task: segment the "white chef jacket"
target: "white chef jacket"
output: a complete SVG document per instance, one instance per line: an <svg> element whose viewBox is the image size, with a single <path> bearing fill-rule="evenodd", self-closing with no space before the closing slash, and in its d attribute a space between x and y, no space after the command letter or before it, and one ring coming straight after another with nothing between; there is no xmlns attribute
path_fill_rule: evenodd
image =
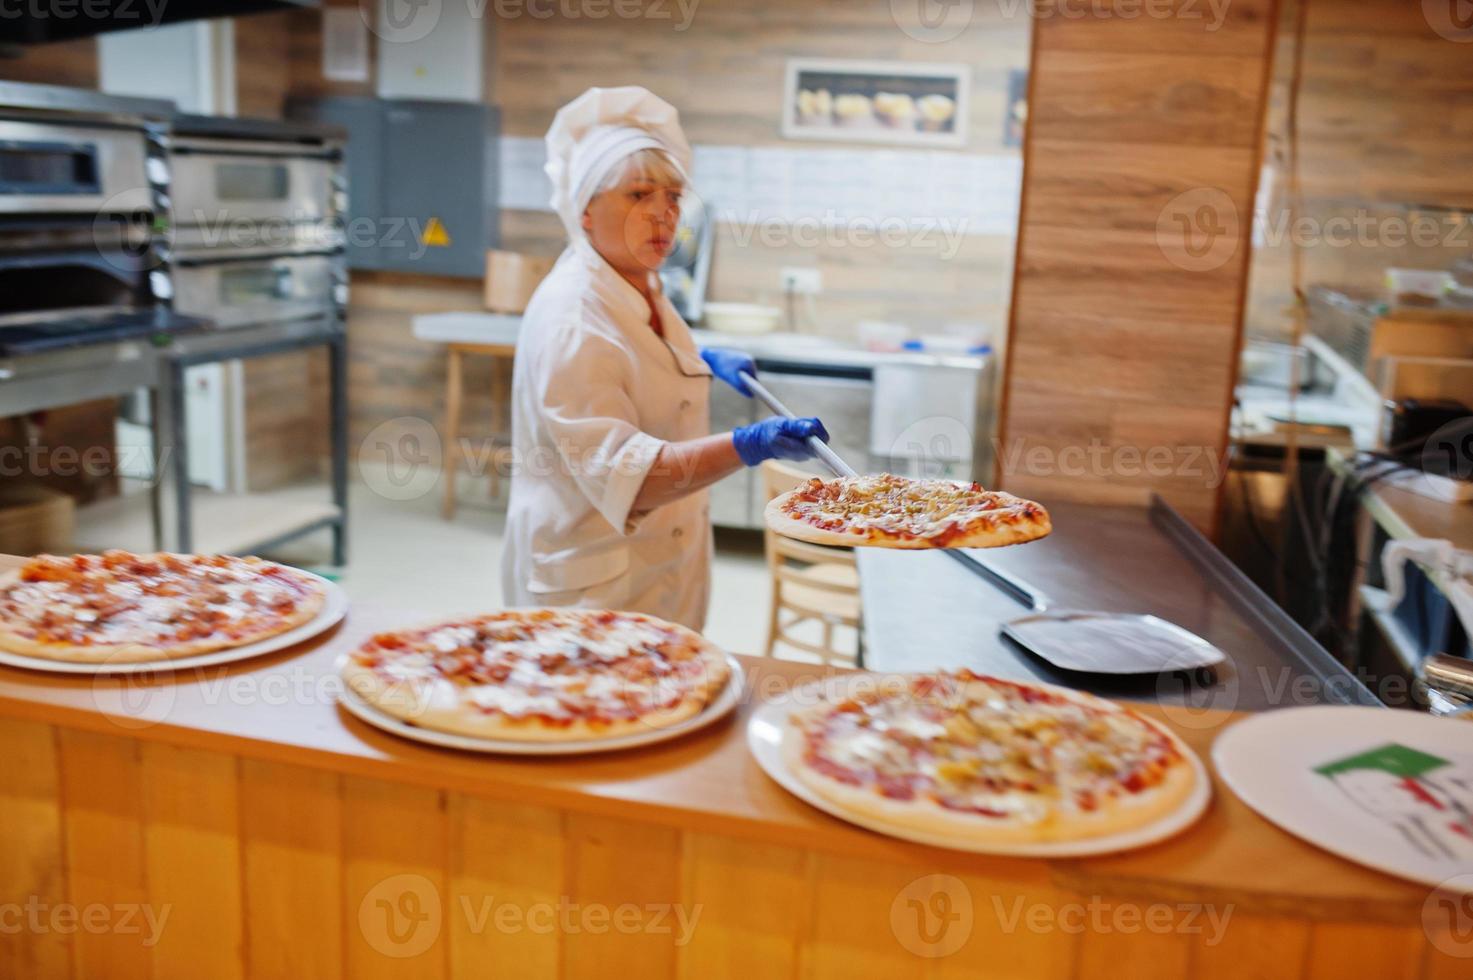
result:
<svg viewBox="0 0 1473 980"><path fill-rule="evenodd" d="M585 239L570 245L534 295L523 317L515 360L512 401L513 474L502 563L503 595L508 606L566 606L634 610L702 629L707 611L712 543L707 491L702 490L648 512L632 512L632 503L664 444L708 436L710 373L685 323L663 294L655 294L664 336L650 328L650 307L640 292L605 262Z"/></svg>

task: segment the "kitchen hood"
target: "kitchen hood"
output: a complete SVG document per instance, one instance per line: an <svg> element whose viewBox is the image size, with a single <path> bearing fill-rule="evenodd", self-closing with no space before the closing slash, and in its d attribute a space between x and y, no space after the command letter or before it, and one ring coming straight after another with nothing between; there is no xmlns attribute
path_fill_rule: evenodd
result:
<svg viewBox="0 0 1473 980"><path fill-rule="evenodd" d="M0 57L6 47L70 40L115 31L154 27L162 24L318 6L320 0L8 0L0 17Z"/></svg>

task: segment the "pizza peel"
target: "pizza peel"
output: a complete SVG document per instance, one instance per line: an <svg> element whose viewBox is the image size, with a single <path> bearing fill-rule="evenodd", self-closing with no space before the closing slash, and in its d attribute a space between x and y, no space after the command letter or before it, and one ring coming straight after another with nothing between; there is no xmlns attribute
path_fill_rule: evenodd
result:
<svg viewBox="0 0 1473 980"><path fill-rule="evenodd" d="M1042 591L997 569L964 549L937 549L1030 610L1029 615L1002 624L1001 633L1053 665L1068 670L1106 674L1147 674L1214 666L1227 660L1223 651L1189 630L1152 615L1055 608ZM807 441L819 459L838 477L854 477L860 475L816 435ZM740 372L740 378L760 401L776 414L791 418L797 417L748 372Z"/></svg>

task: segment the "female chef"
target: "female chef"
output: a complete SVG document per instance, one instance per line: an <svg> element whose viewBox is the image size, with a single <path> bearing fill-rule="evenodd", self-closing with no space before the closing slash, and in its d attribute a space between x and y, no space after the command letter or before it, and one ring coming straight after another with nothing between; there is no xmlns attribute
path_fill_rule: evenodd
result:
<svg viewBox="0 0 1473 980"><path fill-rule="evenodd" d="M662 293L656 272L672 247L691 155L674 108L641 87L592 88L559 111L546 137L553 203L569 235L569 244L528 305L519 334L513 384L513 475L502 564L503 593L508 606L577 606L641 611L701 630L708 601L712 539L706 487L737 470L771 458L802 459L811 456L808 437L829 438L819 420L772 417L725 434L709 434L709 386L713 374L750 398L739 372L756 373L751 358L736 351L696 348L687 325Z"/></svg>

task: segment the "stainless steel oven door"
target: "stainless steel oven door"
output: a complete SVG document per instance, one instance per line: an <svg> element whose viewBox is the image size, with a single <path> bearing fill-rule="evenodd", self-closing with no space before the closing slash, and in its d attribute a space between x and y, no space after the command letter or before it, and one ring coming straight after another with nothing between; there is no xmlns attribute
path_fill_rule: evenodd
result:
<svg viewBox="0 0 1473 980"><path fill-rule="evenodd" d="M295 223L323 222L338 213L340 203L332 179L339 164L331 158L304 154L300 146L273 150L270 145L216 141L177 145L172 160L172 186L175 223L182 226L225 227L232 223L266 222Z"/></svg>
<svg viewBox="0 0 1473 980"><path fill-rule="evenodd" d="M183 260L175 268L175 310L212 319L222 329L318 316L336 311L335 292L338 267L344 259L339 255L302 255L276 258L230 260L195 264Z"/></svg>
<svg viewBox="0 0 1473 980"><path fill-rule="evenodd" d="M140 130L0 120L0 213L96 214L103 211L125 213L152 210L152 197L145 164L145 139Z"/></svg>

